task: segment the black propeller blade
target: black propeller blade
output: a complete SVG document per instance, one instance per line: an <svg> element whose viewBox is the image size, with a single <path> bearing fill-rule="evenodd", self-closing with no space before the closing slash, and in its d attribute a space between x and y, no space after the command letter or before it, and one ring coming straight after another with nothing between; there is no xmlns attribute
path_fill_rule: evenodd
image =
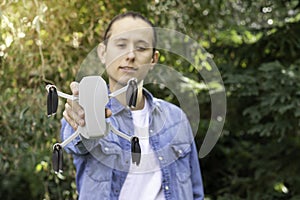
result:
<svg viewBox="0 0 300 200"><path fill-rule="evenodd" d="M137 100L138 89L136 80L130 80L128 84L128 87L126 93L126 101L128 106L132 108L134 108L136 106Z"/></svg>
<svg viewBox="0 0 300 200"><path fill-rule="evenodd" d="M132 159L132 163L136 163L134 164L138 165L140 164L141 156L141 150L138 137L136 137L134 136L131 140L131 147Z"/></svg>
<svg viewBox="0 0 300 200"><path fill-rule="evenodd" d="M47 111L48 117L52 115L56 114L58 106L58 96L56 88L54 86L50 86L48 91L47 102Z"/></svg>

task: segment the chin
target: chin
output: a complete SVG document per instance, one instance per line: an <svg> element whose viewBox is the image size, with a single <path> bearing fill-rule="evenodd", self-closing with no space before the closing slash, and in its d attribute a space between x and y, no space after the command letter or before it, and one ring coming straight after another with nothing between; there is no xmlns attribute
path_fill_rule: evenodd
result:
<svg viewBox="0 0 300 200"><path fill-rule="evenodd" d="M134 78L130 76L131 77L127 76L129 77L124 77L116 79L114 82L117 82L115 83L121 86L126 86L128 82L131 78Z"/></svg>
<svg viewBox="0 0 300 200"><path fill-rule="evenodd" d="M125 84L126 85L129 80L133 78L138 78L135 76L131 75L127 74L129 75L125 75L121 77L118 79L117 80L118 83L121 84Z"/></svg>

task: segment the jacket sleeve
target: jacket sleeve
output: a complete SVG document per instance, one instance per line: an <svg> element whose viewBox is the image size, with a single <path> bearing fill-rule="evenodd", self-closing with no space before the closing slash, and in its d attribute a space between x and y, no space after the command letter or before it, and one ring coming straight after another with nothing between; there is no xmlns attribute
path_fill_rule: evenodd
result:
<svg viewBox="0 0 300 200"><path fill-rule="evenodd" d="M204 194L202 178L200 166L198 156L197 150L194 141L192 144L191 157L191 162L190 160L191 165L191 169L193 190L193 196L195 200L203 200L204 198Z"/></svg>
<svg viewBox="0 0 300 200"><path fill-rule="evenodd" d="M190 124L187 119L187 127L189 134L188 134L191 138L190 137L191 143L191 147L190 164L191 172L192 176L191 177L193 193L193 199L198 200L203 200L204 198L204 192L202 178L201 170L199 160L198 153L195 142L195 138Z"/></svg>
<svg viewBox="0 0 300 200"><path fill-rule="evenodd" d="M78 155L83 155L88 153L88 151L83 144L82 140L83 139L79 136L72 141L64 147L65 151L68 153ZM65 140L73 134L75 133L75 131L67 121L63 118L61 121L62 126L61 129L60 134L62 142L63 141Z"/></svg>

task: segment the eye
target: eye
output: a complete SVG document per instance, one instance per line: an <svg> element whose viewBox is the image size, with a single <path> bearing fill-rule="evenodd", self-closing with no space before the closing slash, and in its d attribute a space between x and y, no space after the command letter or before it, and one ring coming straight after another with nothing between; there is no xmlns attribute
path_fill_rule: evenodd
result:
<svg viewBox="0 0 300 200"><path fill-rule="evenodd" d="M138 51L145 51L147 48L143 46L137 46L136 49Z"/></svg>
<svg viewBox="0 0 300 200"><path fill-rule="evenodd" d="M117 43L117 45L116 46L121 49L123 49L127 46L126 45L125 43Z"/></svg>

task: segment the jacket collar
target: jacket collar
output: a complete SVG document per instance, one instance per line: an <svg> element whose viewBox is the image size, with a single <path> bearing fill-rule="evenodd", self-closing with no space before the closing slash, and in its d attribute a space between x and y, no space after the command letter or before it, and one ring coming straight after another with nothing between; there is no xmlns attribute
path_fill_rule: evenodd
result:
<svg viewBox="0 0 300 200"><path fill-rule="evenodd" d="M126 106L124 106L115 98L111 98L108 104L108 108L112 111L113 115L118 113L124 110L128 110L130 109ZM153 96L147 89L143 88L143 94L147 100L149 107L152 112L157 108L159 108L159 103L156 102L154 97Z"/></svg>

